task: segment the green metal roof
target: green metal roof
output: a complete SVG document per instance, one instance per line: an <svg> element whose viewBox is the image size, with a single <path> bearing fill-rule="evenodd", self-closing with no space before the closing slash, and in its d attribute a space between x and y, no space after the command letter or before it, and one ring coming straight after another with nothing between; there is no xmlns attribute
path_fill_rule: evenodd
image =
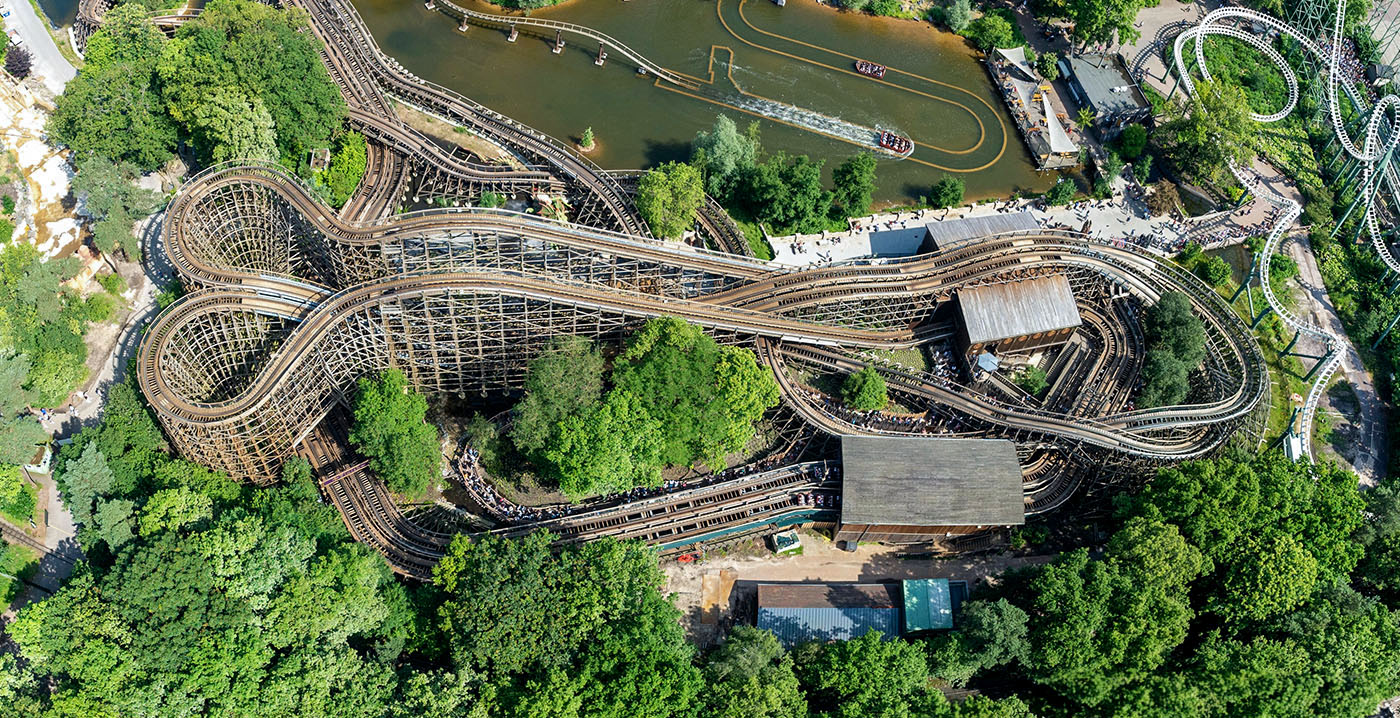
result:
<svg viewBox="0 0 1400 718"><path fill-rule="evenodd" d="M903 581L904 621L904 632L949 629L953 628L953 609L948 579L940 578L934 579L912 579Z"/></svg>

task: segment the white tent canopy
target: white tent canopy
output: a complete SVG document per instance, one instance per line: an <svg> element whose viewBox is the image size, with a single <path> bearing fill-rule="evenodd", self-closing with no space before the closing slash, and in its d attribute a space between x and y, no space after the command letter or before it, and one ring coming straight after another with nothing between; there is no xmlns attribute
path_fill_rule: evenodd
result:
<svg viewBox="0 0 1400 718"><path fill-rule="evenodd" d="M1057 118L1050 103L1047 93L1042 93L1041 97L1043 109L1048 129L1051 151L1055 153L1072 153L1077 152L1077 147Z"/></svg>
<svg viewBox="0 0 1400 718"><path fill-rule="evenodd" d="M1024 47L1019 46L1014 48L999 48L994 51L1003 58L1023 74L1025 80L1033 82L1037 81L1037 76L1027 63Z"/></svg>

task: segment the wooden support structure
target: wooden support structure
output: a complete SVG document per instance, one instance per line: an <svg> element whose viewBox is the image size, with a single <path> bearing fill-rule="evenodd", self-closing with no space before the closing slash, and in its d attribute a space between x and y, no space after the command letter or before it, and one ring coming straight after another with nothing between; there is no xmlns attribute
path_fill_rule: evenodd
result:
<svg viewBox="0 0 1400 718"><path fill-rule="evenodd" d="M595 66L603 66L607 58L607 53L604 46L600 44L595 61Z"/></svg>
<svg viewBox="0 0 1400 718"><path fill-rule="evenodd" d="M562 30L557 30L555 42L552 51L555 54L561 54L565 46L565 42L562 36Z"/></svg>

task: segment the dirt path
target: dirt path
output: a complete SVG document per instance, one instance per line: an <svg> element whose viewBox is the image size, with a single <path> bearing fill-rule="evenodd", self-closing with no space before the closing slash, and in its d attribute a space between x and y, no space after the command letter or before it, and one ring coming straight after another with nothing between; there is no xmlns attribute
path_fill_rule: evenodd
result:
<svg viewBox="0 0 1400 718"><path fill-rule="evenodd" d="M1352 420L1359 427L1358 446L1349 464L1358 475L1363 488L1374 486L1385 474L1388 459L1385 425L1385 404L1379 397L1371 377L1362 364L1360 356L1347 334L1327 292L1309 242L1306 236L1300 234L1288 240L1285 249L1297 262L1305 299L1300 308L1308 313L1310 319L1327 330L1342 337L1345 345L1345 355L1339 376L1349 382L1355 391L1359 408L1358 416Z"/></svg>

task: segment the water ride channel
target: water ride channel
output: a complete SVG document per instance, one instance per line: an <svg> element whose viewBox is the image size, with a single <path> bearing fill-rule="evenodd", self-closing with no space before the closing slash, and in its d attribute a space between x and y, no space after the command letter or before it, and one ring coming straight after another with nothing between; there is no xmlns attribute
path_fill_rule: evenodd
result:
<svg viewBox="0 0 1400 718"><path fill-rule="evenodd" d="M964 179L969 200L1047 189L1055 176L1037 173L973 48L964 39L926 23L840 11L812 0L796 0L782 7L764 0L577 0L529 13L528 18L571 22L610 36L681 81L671 83L611 50L601 67L597 40L522 24L513 43L505 25L476 21L461 23L452 8L399 0L353 0L380 47L416 75L438 83L563 140L576 140L585 127L593 128L599 143L591 158L606 168L631 169L688 158L690 140L723 112L742 125L759 119L764 148L826 160L826 172L856 152L871 151L879 157L877 201L904 205L924 194L945 173ZM903 159L878 144L882 131L912 140L912 151ZM481 13L527 17L484 2L452 0L452 6ZM856 69L858 59L886 66L884 77L865 76ZM553 54L557 36L565 41L563 52Z"/></svg>

